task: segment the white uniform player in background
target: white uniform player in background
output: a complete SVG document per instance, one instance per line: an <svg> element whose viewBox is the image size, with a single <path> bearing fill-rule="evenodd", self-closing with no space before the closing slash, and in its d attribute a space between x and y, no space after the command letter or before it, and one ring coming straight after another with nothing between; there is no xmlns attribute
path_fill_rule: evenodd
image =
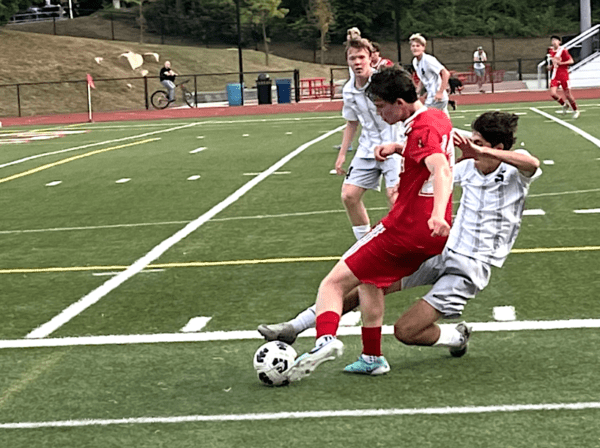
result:
<svg viewBox="0 0 600 448"><path fill-rule="evenodd" d="M396 193L394 188L399 179L399 158L396 157L384 162L375 161L373 150L378 145L396 141L396 128L386 123L378 116L375 106L365 93L370 77L373 72L371 65L371 45L367 39L353 39L348 41L346 53L348 64L354 75L343 87L343 107L342 114L347 122L343 135L342 144L335 165L336 174L346 176L342 189L342 201L347 212L356 239L362 238L370 229L370 220L362 199L365 192L369 189L379 191L382 177L385 181L388 200L390 205L394 202ZM355 155L347 172L343 169L347 152L360 125L362 127Z"/></svg>
<svg viewBox="0 0 600 448"><path fill-rule="evenodd" d="M412 63L416 73L420 81L416 91L420 94L422 88L425 88L427 92L427 97L424 103L425 106L432 107L443 111L448 115L448 94L447 92L450 75L449 71L433 56L425 53L426 44L426 40L422 35L417 33L412 35L409 40L411 51L414 57Z"/></svg>
<svg viewBox="0 0 600 448"><path fill-rule="evenodd" d="M455 134L455 145L462 150L462 157L453 168L455 183L460 184L463 190L456 218L452 225L448 241L442 253L424 262L415 273L403 279L385 290L385 294L422 285L433 285L431 290L419 301L425 301L428 312L411 312L416 304L395 323L395 337L407 345L436 346L447 347L453 356L460 357L466 353L472 327L462 322L455 327L435 325L441 317L455 318L461 315L467 302L488 285L492 266L501 268L518 235L525 201L531 182L541 175L539 160L524 150L510 151L514 143L518 119L517 115L501 112L485 112L473 122L473 131L471 139ZM315 318L308 308L289 322L259 326L258 330L268 340L280 340L291 344L301 332L314 326ZM355 290L344 298L344 313L354 309L359 305L358 294Z"/></svg>

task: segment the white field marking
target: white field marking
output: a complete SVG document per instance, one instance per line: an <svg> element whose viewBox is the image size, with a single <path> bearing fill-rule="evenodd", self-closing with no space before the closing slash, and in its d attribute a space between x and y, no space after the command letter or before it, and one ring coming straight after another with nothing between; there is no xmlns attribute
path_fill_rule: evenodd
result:
<svg viewBox="0 0 600 448"><path fill-rule="evenodd" d="M593 409L600 409L600 402L578 402L574 403L519 404L507 405L471 406L458 407L454 406L422 408L359 409L320 411L305 411L270 413L240 414L194 415L170 417L147 417L112 419L92 419L30 422L0 423L0 429L28 429L70 427L103 426L116 425L186 423L209 422L229 422L309 419L338 418L354 418L425 415L456 415L524 412L555 411L575 411Z"/></svg>
<svg viewBox="0 0 600 448"><path fill-rule="evenodd" d="M205 317L199 316L201 317L195 317L190 320L180 331L186 333L194 332L198 332L202 330L208 323L213 317Z"/></svg>
<svg viewBox="0 0 600 448"><path fill-rule="evenodd" d="M515 112L514 114L519 116L526 115L527 115L527 112Z"/></svg>
<svg viewBox="0 0 600 448"><path fill-rule="evenodd" d="M170 132L198 125L198 122L170 128L136 135L127 137L88 144L50 152L39 154L16 160L2 164L0 164L0 168L4 168L10 166L20 164L25 162L43 157L79 150L102 145L136 139L167 132Z"/></svg>
<svg viewBox="0 0 600 448"><path fill-rule="evenodd" d="M202 136L197 136L197 139L203 139L206 137Z"/></svg>
<svg viewBox="0 0 600 448"><path fill-rule="evenodd" d="M50 182L44 185L50 187L56 186L62 183L62 181L54 181Z"/></svg>
<svg viewBox="0 0 600 448"><path fill-rule="evenodd" d="M527 210L524 210L523 215L524 216L541 216L546 214L544 210L540 209L531 209Z"/></svg>
<svg viewBox="0 0 600 448"><path fill-rule="evenodd" d="M249 137L249 134L243 134L242 137Z"/></svg>
<svg viewBox="0 0 600 448"><path fill-rule="evenodd" d="M84 346L125 345L165 343L207 342L241 340L260 340L264 338L255 330L241 330L239 331L221 331L194 333L175 333L91 336L36 339L16 339L0 340L0 349L19 348L42 348ZM582 329L593 329L600 328L600 319L573 319L571 320L535 321L487 322L471 323L474 332L506 332L544 330ZM339 327L337 335L342 336L361 336L361 327L350 326L348 327ZM317 331L313 328L305 331L298 336L304 338L314 338ZM394 335L394 327L390 325L383 325L382 330L382 335ZM455 327L455 324L441 324L442 327Z"/></svg>
<svg viewBox="0 0 600 448"><path fill-rule="evenodd" d="M190 150L190 154L194 154L205 150L208 148L206 147L200 147L198 148L191 151Z"/></svg>
<svg viewBox="0 0 600 448"><path fill-rule="evenodd" d="M113 276L118 275L118 274L123 271L110 271L106 272L100 272L92 273L93 276ZM162 272L166 269L146 269L140 272L141 273L149 273L158 272Z"/></svg>
<svg viewBox="0 0 600 448"><path fill-rule="evenodd" d="M574 210L574 213L581 214L591 214L600 213L600 209L598 208L594 209L586 209Z"/></svg>
<svg viewBox="0 0 600 448"><path fill-rule="evenodd" d="M587 193L600 192L600 188L595 189L584 190L568 191L562 192L546 193L532 194L528 195L528 198L537 197L557 196L571 194L580 194Z"/></svg>
<svg viewBox="0 0 600 448"><path fill-rule="evenodd" d="M359 323L361 318L361 314L360 311L351 311L341 316L339 324L341 326L355 326Z"/></svg>
<svg viewBox="0 0 600 448"><path fill-rule="evenodd" d="M577 134L591 142L600 148L600 139L595 137L575 126L560 119L556 118L551 115L536 108L532 107L530 109L535 112L560 124L577 133Z"/></svg>
<svg viewBox="0 0 600 448"><path fill-rule="evenodd" d="M282 175L291 174L291 171L279 171L272 174L277 175ZM243 173L244 176L257 176L261 174L261 173L256 172L258 173Z"/></svg>
<svg viewBox="0 0 600 448"><path fill-rule="evenodd" d="M493 308L493 318L497 321L516 321L516 312L514 306L497 306Z"/></svg>
<svg viewBox="0 0 600 448"><path fill-rule="evenodd" d="M193 175L189 177L186 179L189 181L194 181L199 179L202 177L199 175Z"/></svg>
<svg viewBox="0 0 600 448"><path fill-rule="evenodd" d="M337 171L334 169L330 170L329 173L330 175L334 175L337 174Z"/></svg>
<svg viewBox="0 0 600 448"><path fill-rule="evenodd" d="M316 143L327 138L343 129L345 125L333 129L329 132L302 145L281 159L260 175L252 179L221 202L174 234L156 246L149 252L120 273L72 304L60 313L28 334L25 338L44 338L85 310L100 300L123 283L141 271L177 243L189 235L240 198L258 184L306 149Z"/></svg>
<svg viewBox="0 0 600 448"><path fill-rule="evenodd" d="M294 133L292 132L287 132L284 134L288 135L292 135Z"/></svg>
<svg viewBox="0 0 600 448"><path fill-rule="evenodd" d="M548 165L553 165L556 163L552 160L543 160L543 164Z"/></svg>
<svg viewBox="0 0 600 448"><path fill-rule="evenodd" d="M114 182L119 184L123 183L126 183L132 180L129 178L121 178Z"/></svg>

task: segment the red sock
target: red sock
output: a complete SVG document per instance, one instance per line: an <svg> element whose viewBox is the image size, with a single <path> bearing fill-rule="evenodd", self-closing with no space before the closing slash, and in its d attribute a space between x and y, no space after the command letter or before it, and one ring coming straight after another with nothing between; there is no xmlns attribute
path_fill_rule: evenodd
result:
<svg viewBox="0 0 600 448"><path fill-rule="evenodd" d="M565 103L564 99L559 97L555 95L552 95L552 98L558 102L562 107Z"/></svg>
<svg viewBox="0 0 600 448"><path fill-rule="evenodd" d="M577 109L577 105L575 101L569 101L570 104L573 111L576 111Z"/></svg>
<svg viewBox="0 0 600 448"><path fill-rule="evenodd" d="M317 339L324 335L330 335L334 336L336 335L340 319L340 315L332 311L326 311L316 317L316 335Z"/></svg>
<svg viewBox="0 0 600 448"><path fill-rule="evenodd" d="M379 325L379 327L362 327L362 332L363 354L367 355L376 356L381 356L381 337L382 329Z"/></svg>

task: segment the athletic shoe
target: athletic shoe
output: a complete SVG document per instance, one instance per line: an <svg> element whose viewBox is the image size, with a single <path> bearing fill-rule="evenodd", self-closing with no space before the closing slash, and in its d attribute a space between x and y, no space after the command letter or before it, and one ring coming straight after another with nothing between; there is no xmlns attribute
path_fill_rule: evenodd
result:
<svg viewBox="0 0 600 448"><path fill-rule="evenodd" d="M260 334L268 341L272 341L276 340L284 342L290 345L294 343L297 337L297 334L295 329L291 323L285 322L287 323L282 323L270 325L259 325L257 329Z"/></svg>
<svg viewBox="0 0 600 448"><path fill-rule="evenodd" d="M304 354L297 358L290 370L289 377L289 382L294 382L299 381L305 377L310 375L318 366L324 362L332 360L343 354L343 343L335 337L330 335L324 335L317 340L316 345L310 352Z"/></svg>
<svg viewBox="0 0 600 448"><path fill-rule="evenodd" d="M566 103L562 105L562 114L567 114L569 109L569 107L568 103Z"/></svg>
<svg viewBox="0 0 600 448"><path fill-rule="evenodd" d="M461 357L465 355L468 348L468 344L472 330L472 327L468 326L466 322L462 322L457 325L456 329L462 336L462 342L460 346L456 347L449 347L450 354L454 357Z"/></svg>
<svg viewBox="0 0 600 448"><path fill-rule="evenodd" d="M580 112L581 111L578 110L574 111L573 118L574 119L578 119L580 116Z"/></svg>
<svg viewBox="0 0 600 448"><path fill-rule="evenodd" d="M390 371L390 367L384 356L372 356L361 354L358 359L358 360L344 368L344 372L350 373L370 375L381 375Z"/></svg>

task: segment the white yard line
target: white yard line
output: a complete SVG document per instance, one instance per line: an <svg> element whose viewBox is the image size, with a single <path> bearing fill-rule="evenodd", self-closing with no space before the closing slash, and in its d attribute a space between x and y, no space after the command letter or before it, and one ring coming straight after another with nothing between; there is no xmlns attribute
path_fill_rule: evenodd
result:
<svg viewBox="0 0 600 448"><path fill-rule="evenodd" d="M145 424L189 423L200 422L227 422L284 420L338 418L360 418L394 416L439 415L453 415L550 411L575 411L593 409L600 409L600 402L578 402L574 403L517 404L492 405L488 406L456 406L421 408L362 409L282 412L274 413L199 415L164 417L149 417L110 419L92 419L30 422L0 423L0 429L26 429L97 426Z"/></svg>
<svg viewBox="0 0 600 448"><path fill-rule="evenodd" d="M53 155L89 148L91 147L137 139L158 134L174 131L198 125L200 123L192 123L186 125L178 126L166 129L145 133L127 137L88 144L69 148L61 150L38 154L27 157L2 164L0 164L0 169L6 167L23 163L36 159Z"/></svg>
<svg viewBox="0 0 600 448"><path fill-rule="evenodd" d="M591 142L600 148L600 139L595 137L575 126L570 123L566 122L555 117L534 107L530 107L531 110L569 129L575 132L582 137Z"/></svg>
<svg viewBox="0 0 600 448"><path fill-rule="evenodd" d="M196 230L216 215L235 202L254 187L295 157L311 146L342 130L345 125L336 128L302 145L281 159L258 176L252 179L224 200L171 236L156 246L152 250L129 266L126 270L121 272L68 307L49 321L43 324L28 334L25 338L44 338L100 300L123 283L141 271L151 263L157 259L173 246Z"/></svg>
<svg viewBox="0 0 600 448"><path fill-rule="evenodd" d="M194 333L172 333L94 336L36 339L18 339L0 340L0 349L85 346L123 345L140 344L168 343L204 342L243 340L263 340L262 336L255 330L243 330L238 331L221 331ZM535 321L485 322L470 323L474 332L503 332L547 330L579 329L600 328L600 319L574 319L570 320ZM361 336L361 327L339 327L338 336ZM382 327L382 335L394 335L394 326L388 325ZM314 338L316 334L315 329L308 329L298 337L305 337ZM452 327L456 324L441 324L443 326Z"/></svg>

